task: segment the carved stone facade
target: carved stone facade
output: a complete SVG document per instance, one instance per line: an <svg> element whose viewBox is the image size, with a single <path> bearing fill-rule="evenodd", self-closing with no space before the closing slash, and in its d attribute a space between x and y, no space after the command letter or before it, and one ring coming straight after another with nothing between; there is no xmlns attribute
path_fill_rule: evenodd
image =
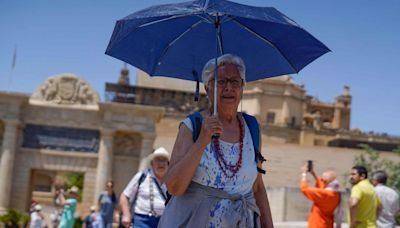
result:
<svg viewBox="0 0 400 228"><path fill-rule="evenodd" d="M115 184L115 190L120 193L153 149L156 125L163 115L164 109L159 107L146 106L118 103L101 103L97 94L88 83L73 74L62 74L46 80L31 96L23 94L4 92L0 92L0 191L0 209L13 208L25 211L28 209L30 200L34 197L50 204L54 186L48 186L59 173L81 173L84 177L84 186L80 211L81 215L87 212L89 206L95 204L99 193L103 191L106 181L111 178Z"/></svg>
<svg viewBox="0 0 400 228"><path fill-rule="evenodd" d="M31 97L31 101L34 102L36 101L56 104L79 105L97 105L100 100L97 94L86 81L83 80L72 74L63 74L48 78L36 91L35 91Z"/></svg>

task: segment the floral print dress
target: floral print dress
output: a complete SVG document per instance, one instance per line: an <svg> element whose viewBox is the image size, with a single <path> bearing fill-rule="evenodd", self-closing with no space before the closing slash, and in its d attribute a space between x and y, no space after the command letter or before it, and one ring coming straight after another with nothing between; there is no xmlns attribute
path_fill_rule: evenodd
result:
<svg viewBox="0 0 400 228"><path fill-rule="evenodd" d="M252 191L253 184L257 175L255 156L253 144L249 128L243 120L245 132L243 142L243 149L242 166L233 177L227 177L219 166L215 149L212 143L208 144L202 156L201 160L192 180L193 181L203 185L223 190L230 194L239 194L244 195ZM222 217L231 205L231 201L227 199L221 199L211 208L209 212L210 217L208 227L221 227ZM220 147L225 160L230 165L234 165L238 162L240 151L240 147L239 143L230 143L219 140ZM192 132L193 128L190 119L186 118L183 122ZM230 172L228 168L227 172L228 176L232 176L231 170Z"/></svg>

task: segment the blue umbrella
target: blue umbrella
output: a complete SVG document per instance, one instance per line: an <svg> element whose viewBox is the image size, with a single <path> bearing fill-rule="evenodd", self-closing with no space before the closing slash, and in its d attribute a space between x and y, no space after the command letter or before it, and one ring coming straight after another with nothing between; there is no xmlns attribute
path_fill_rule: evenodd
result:
<svg viewBox="0 0 400 228"><path fill-rule="evenodd" d="M197 86L201 79L200 75L204 65L209 59L214 58L226 53L230 53L240 56L246 64L246 80L250 81L287 74L297 73L307 65L322 55L330 51L326 46L288 17L272 7L257 7L240 4L224 0L197 0L188 2L153 6L134 13L122 19L118 20L107 48L106 54L128 63L146 72L151 76L162 76L197 81Z"/></svg>

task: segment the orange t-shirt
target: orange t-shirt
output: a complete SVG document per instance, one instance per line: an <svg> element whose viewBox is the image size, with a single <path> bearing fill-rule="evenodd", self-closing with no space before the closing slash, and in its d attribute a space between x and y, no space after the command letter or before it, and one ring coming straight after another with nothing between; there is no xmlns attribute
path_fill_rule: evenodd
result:
<svg viewBox="0 0 400 228"><path fill-rule="evenodd" d="M310 187L305 179L301 181L300 189L307 198L314 202L311 211L308 221L308 228L332 228L334 223L334 212L336 208L340 202L340 193L329 190L324 189L322 179L318 178L316 183L316 187Z"/></svg>

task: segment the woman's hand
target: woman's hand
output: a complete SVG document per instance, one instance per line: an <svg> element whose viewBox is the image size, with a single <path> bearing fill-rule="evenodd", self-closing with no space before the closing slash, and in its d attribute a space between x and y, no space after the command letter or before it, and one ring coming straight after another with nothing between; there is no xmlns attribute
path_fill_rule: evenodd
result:
<svg viewBox="0 0 400 228"><path fill-rule="evenodd" d="M219 119L218 116L214 115L209 115L211 114L207 113L203 120L203 121L199 137L200 143L201 141L203 145L207 145L211 141L211 137L216 134L222 134L223 130L223 128L222 124Z"/></svg>

